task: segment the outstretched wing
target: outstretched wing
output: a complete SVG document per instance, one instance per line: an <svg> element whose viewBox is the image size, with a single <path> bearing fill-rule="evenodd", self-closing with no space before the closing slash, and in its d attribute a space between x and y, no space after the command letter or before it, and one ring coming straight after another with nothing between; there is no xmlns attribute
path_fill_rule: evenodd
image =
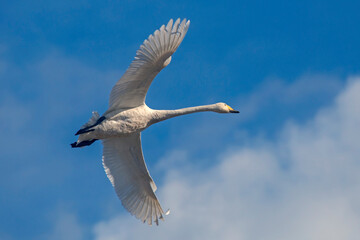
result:
<svg viewBox="0 0 360 240"><path fill-rule="evenodd" d="M125 137L103 139L103 164L105 171L124 207L134 216L151 225L153 220L158 225L158 219L163 219L163 211L154 192L156 191L156 186L149 174L143 157L141 145L140 133L136 133Z"/></svg>
<svg viewBox="0 0 360 240"><path fill-rule="evenodd" d="M158 30L157 30L144 41L137 52L135 58L125 73L112 89L109 102L109 111L119 108L132 108L144 104L148 89L156 75L171 62L171 56L176 50L185 36L191 23L185 19L180 23L180 19L177 19L174 24L171 18L166 27L164 25Z"/></svg>

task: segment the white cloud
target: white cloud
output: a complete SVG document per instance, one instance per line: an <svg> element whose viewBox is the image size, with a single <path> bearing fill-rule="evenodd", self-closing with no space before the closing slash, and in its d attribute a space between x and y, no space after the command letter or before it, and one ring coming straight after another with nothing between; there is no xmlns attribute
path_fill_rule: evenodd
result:
<svg viewBox="0 0 360 240"><path fill-rule="evenodd" d="M236 116L224 116L214 115L210 117L206 114L194 116L189 116L189 121L184 121L184 118L171 120L174 124L169 135L172 136L172 143L188 150L192 153L196 152L200 154L203 154L209 151L218 152L224 147L218 142L228 142L230 139L242 141L246 143L249 135L258 134L272 134L272 129L277 130L281 128L287 120L293 118L303 122L310 116L316 113L319 108L330 105L334 98L343 88L344 80L334 75L318 74L305 74L291 81L287 81L277 78L268 78L257 86L255 90L248 93L241 94L239 98L226 102L235 109L240 110L240 114ZM246 127L250 127L250 130L246 131ZM184 141L184 139L191 139L191 141ZM146 153L146 145L144 149ZM192 127L189 127L190 122Z"/></svg>
<svg viewBox="0 0 360 240"><path fill-rule="evenodd" d="M84 232L85 228L79 222L75 214L67 212L59 211L55 217L54 222L53 229L48 233L38 238L41 238L39 239L54 240L79 240L84 239L85 234Z"/></svg>
<svg viewBox="0 0 360 240"><path fill-rule="evenodd" d="M69 118L69 114L76 114L85 110L90 117L92 110L105 111L107 105L107 101L110 90L113 85L122 74L118 71L103 71L85 64L79 60L68 57L54 50L41 60L32 65L28 66L29 70L33 75L36 80L38 78L37 87L34 92L39 93L39 101L41 101L41 106L47 108L47 113L55 116L55 121L60 117L64 118ZM91 108L99 108L103 107L105 109L93 109ZM87 106L92 109L86 111Z"/></svg>
<svg viewBox="0 0 360 240"><path fill-rule="evenodd" d="M256 91L252 92L248 95L241 97L239 103L246 103L243 107L242 112L247 114L245 115L246 120L256 117L263 108L271 108L271 104L282 102L281 107L291 106L295 106L311 99L318 100L319 96L321 99L332 97L341 89L342 85L340 79L333 75L319 74L304 74L292 82L284 81L279 78L269 78L262 82Z"/></svg>
<svg viewBox="0 0 360 240"><path fill-rule="evenodd" d="M0 95L0 132L6 137L0 139L0 145L5 146L2 150L3 157L12 160L3 164L0 170L0 179L11 180L11 185L6 181L2 181L1 186L21 191L25 188L32 188L40 184L48 184L53 180L61 181L63 176L62 171L68 171L68 166L58 159L65 158L64 153L60 156L59 146L64 149L64 139L70 143L68 125L73 119L82 115L82 119L78 126L79 128L97 107L107 104L106 100L109 89L100 93L98 85L100 79L104 85L111 86L121 73L114 71L102 71L87 65L76 59L67 56L54 49L38 61L21 66L9 64L10 71L6 75ZM49 171L50 167L58 169L55 174ZM0 43L0 54L6 50ZM98 106L94 108L89 106L96 101ZM43 181L47 174L49 181ZM64 128L68 131L58 131ZM99 99L104 100L99 104ZM58 179L54 176L61 175ZM76 131L76 127L71 130ZM65 148L69 148L68 143ZM21 145L21 151L18 150Z"/></svg>
<svg viewBox="0 0 360 240"><path fill-rule="evenodd" d="M69 144L74 138L70 130L77 131L74 118L84 116L78 126L79 128L91 114L90 103L100 99L104 100L102 96L109 93L99 91L99 87L95 83L101 80L103 84L112 84L120 74L116 71L104 71L87 65L76 59L66 56L54 50L38 61L24 64L20 66L8 60L2 76L1 54L2 48L0 44L0 75L6 81L1 81L0 98L0 130L2 137L0 141L1 149L0 174L0 195L4 196L0 210L3 214L1 221L6 224L0 230L0 239L22 238L26 235L27 239L39 239L38 235L39 231L47 233L41 239L77 239L86 238L82 216L70 213L60 213L55 217L45 220L47 216L60 201L71 202L75 205L79 203L79 191L71 191L75 181L75 188L82 186L81 193L93 191L87 178L79 176L78 169L89 169L89 154L79 155L71 149ZM8 221L9 216L13 218L17 213L21 213L16 222ZM86 92L91 95L91 99L84 97ZM90 84L85 84L84 78L88 80ZM98 170L102 173L101 163ZM106 106L106 98L102 105Z"/></svg>
<svg viewBox="0 0 360 240"><path fill-rule="evenodd" d="M150 227L139 222L129 215L122 215L100 222L94 226L95 239L100 240L125 239L239 239L293 239L333 239L356 240L360 234L360 151L359 143L360 137L360 109L358 105L360 101L360 78L352 78L330 107L319 110L312 120L303 124L287 122L275 140L265 139L250 140L246 147L234 144L219 156L219 163L207 169L194 169L196 160L184 153L180 152L187 159L179 165L170 160L167 165L164 159L159 167L167 169L163 187L158 185L158 195L164 206L170 206L172 212L159 227ZM167 157L176 156L176 150Z"/></svg>

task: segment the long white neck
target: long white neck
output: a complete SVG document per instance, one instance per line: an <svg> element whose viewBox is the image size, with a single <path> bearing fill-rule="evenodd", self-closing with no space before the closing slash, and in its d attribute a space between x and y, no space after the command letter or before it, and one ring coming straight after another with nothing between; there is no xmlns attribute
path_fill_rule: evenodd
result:
<svg viewBox="0 0 360 240"><path fill-rule="evenodd" d="M171 118L183 115L199 112L210 111L217 112L217 108L216 104L211 104L213 105L207 105L191 107L174 110L153 110L152 119L152 124Z"/></svg>

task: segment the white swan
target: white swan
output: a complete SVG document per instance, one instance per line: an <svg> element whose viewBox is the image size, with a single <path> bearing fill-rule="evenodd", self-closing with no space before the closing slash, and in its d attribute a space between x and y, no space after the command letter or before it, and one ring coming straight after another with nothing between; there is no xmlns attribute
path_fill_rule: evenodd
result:
<svg viewBox="0 0 360 240"><path fill-rule="evenodd" d="M174 117L197 112L210 111L221 113L239 113L224 103L187 108L176 110L152 110L145 103L146 94L151 83L157 74L170 63L172 55L176 50L184 38L190 25L190 21L177 19L174 24L172 18L165 28L164 25L146 40L142 44L136 54L135 58L125 73L112 89L110 96L109 108L101 117L97 112L93 112L93 116L75 135L79 135L78 140L70 146L79 147L90 145L95 141L101 139L103 144L103 164L106 173L123 205L132 215L151 225L153 220L158 225L158 219L163 219L164 213L155 194L156 186L147 169L143 156L141 147L140 132L153 124Z"/></svg>

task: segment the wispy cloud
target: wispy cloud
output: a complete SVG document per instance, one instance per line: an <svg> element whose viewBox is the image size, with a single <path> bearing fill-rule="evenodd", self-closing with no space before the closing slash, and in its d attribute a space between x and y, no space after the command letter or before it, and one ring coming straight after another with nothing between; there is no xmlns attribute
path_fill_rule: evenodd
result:
<svg viewBox="0 0 360 240"><path fill-rule="evenodd" d="M71 240L79 240L84 239L85 235L85 230L86 228L80 223L76 214L69 212L63 210L65 209L58 209L58 211L55 211L54 214L53 219L50 220L53 222L52 229L47 233L42 236L38 237L39 239L50 240L62 240L66 239Z"/></svg>
<svg viewBox="0 0 360 240"><path fill-rule="evenodd" d="M0 145L5 147L2 151L2 155L10 160L1 169L1 178L15 180L10 182L28 186L36 179L42 183L45 174L50 172L45 170L52 167L47 164L52 162L59 169L65 169L60 166L62 161L56 161L60 156L59 148L68 147L63 141L68 138L70 133L58 130L68 127L74 118L81 116L86 121L87 117L91 115L92 106L96 108L106 107L108 91L100 92L97 84L101 81L105 85L112 85L121 73L94 69L73 58L65 56L54 49L47 55L35 62L24 66L8 65L13 70L5 75L1 90L0 103L0 129L5 138L1 138ZM56 174L50 173L53 179ZM84 84L84 78L89 81ZM79 127L83 123L79 121ZM21 151L18 150L21 145Z"/></svg>
<svg viewBox="0 0 360 240"><path fill-rule="evenodd" d="M249 138L246 146L234 143L227 146L226 150L219 154L218 164L207 168L192 167L197 160L189 154L180 152L182 157L188 159L181 164L175 164L170 159L166 166L166 160L160 162L162 168L166 168L167 173L163 186L158 187L159 198L165 207L170 205L172 212L161 226L156 228L143 225L128 215L122 215L100 222L93 227L96 240L127 239L141 238L154 239L164 238L171 239L284 239L337 239L356 240L360 233L360 203L360 178L358 173L360 169L360 149L358 144L360 133L360 111L358 107L360 86L360 78L351 78L331 106L320 108L312 119L304 123L288 121L275 139L255 139ZM176 159L179 150L175 150L167 156Z"/></svg>
<svg viewBox="0 0 360 240"><path fill-rule="evenodd" d="M116 71L109 71L93 68L78 60L53 50L43 57L34 62L21 66L0 57L0 61L6 62L7 70L0 74L1 78L0 101L0 131L2 135L0 142L1 150L0 173L0 185L1 221L0 234L1 238L10 237L17 239L28 239L38 235L39 228L44 232L46 214L55 208L59 201L78 203L74 200L80 195L69 193L74 185L79 184L76 192L83 191L92 192L91 186L82 183L92 181L79 176L77 171L90 168L89 162L84 160L88 155L76 155L77 152L71 152L69 145L73 137L71 131L75 131L90 115L92 110L105 106L109 88L104 87L104 92L100 92L97 83L101 82L105 85L112 85L121 74ZM75 230L69 227L72 221L78 221L78 216L65 214L53 219L55 236L63 228ZM99 157L99 153L96 167L103 176ZM22 223L21 231L11 228ZM80 118L78 124L74 124L76 118ZM8 220L16 218L16 223ZM70 239L68 236L61 239Z"/></svg>
<svg viewBox="0 0 360 240"><path fill-rule="evenodd" d="M94 226L94 236L98 239L110 239L146 237L154 238L164 237L178 239L195 237L204 238L246 239L261 238L273 239L286 238L297 239L290 234L309 239L308 235L320 236L324 228L332 228L328 234L347 240L355 233L353 225L360 221L356 211L359 194L356 190L358 181L354 177L359 169L355 157L355 145L359 135L355 126L359 121L358 110L353 109L357 100L356 92L359 88L359 79L350 79L346 88L329 108L321 108L313 120L306 123L287 122L275 140L264 137L253 138L238 124L259 118L268 106L283 104L285 97L290 108L302 102L304 97L311 98L319 94L329 100L341 87L339 79L316 76L306 76L290 84L271 79L271 84L265 83L255 93L237 101L248 108L241 108L242 115L251 117L238 121L228 120L220 126L204 122L198 125L192 125L191 130L178 138L197 142L196 148L200 147L204 136L214 139L214 147L219 142L224 143L212 152L218 155L217 161L204 169L195 155L193 148L180 147L166 153L153 170L166 174L164 180L160 181L158 193L165 208L171 206L172 213L160 228L148 228L126 214L100 222ZM0 111L7 114L0 116L1 132L8 137L0 140L1 145L7 147L1 152L8 162L2 162L1 172L3 200L8 210L2 217L10 216L13 209L26 213L21 221L29 226L32 217L46 219L45 212L56 211L57 197L66 202L77 196L61 196L67 187L77 184L79 190L91 192L91 180L78 174L79 169L97 168L106 182L100 163L96 165L66 150L69 126L73 119L86 119L91 110L105 106L109 90L114 82L121 74L117 72L99 70L54 51L38 61L22 68L7 63L3 75L12 81L3 82L2 94L0 98ZM64 211L50 220L51 229L44 235L32 234L47 239L76 239L87 238L86 230L94 219L84 220L82 216ZM220 139L234 129L231 137L236 143L230 145ZM7 199L26 199L31 191L31 198L20 206L16 203L9 203ZM4 229L0 230L3 238L14 237ZM104 79L103 91L99 92L98 79ZM39 199L44 202L32 209ZM84 84L83 79L88 79L88 84ZM21 151L16 150L20 144ZM242 137L234 136L242 133ZM82 200L73 204L81 204Z"/></svg>
<svg viewBox="0 0 360 240"><path fill-rule="evenodd" d="M249 135L277 135L280 128L290 119L296 119L303 122L316 113L321 108L331 105L336 95L343 89L344 81L335 75L317 74L305 74L291 81L286 81L282 79L273 77L265 79L254 91L244 94L227 103L234 108L241 111L238 116L223 116L215 115L210 118L207 114L191 116L191 129L189 126L190 122L183 118L178 120L171 120L176 122L171 130L172 144L188 150L192 152L209 152L213 154L220 151L224 148L221 143L227 142L231 139L233 141L241 141L246 144ZM193 141L184 141L184 139L190 139Z"/></svg>

